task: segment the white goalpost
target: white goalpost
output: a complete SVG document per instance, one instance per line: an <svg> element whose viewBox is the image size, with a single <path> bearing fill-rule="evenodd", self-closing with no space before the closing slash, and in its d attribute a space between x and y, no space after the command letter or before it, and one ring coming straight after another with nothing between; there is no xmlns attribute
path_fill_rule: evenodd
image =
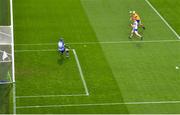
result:
<svg viewBox="0 0 180 115"><path fill-rule="evenodd" d="M11 24L11 43L12 57L12 81L15 82L15 70L14 57L14 28L13 15L13 2L14 1L10 0L10 10Z"/></svg>

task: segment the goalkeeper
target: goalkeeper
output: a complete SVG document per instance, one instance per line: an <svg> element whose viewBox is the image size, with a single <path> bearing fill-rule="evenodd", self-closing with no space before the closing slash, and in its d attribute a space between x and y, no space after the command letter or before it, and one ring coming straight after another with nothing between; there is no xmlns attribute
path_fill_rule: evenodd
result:
<svg viewBox="0 0 180 115"><path fill-rule="evenodd" d="M60 38L60 39L58 43L58 50L62 56L65 51L66 57L69 57L69 47L66 45L65 44L63 38Z"/></svg>

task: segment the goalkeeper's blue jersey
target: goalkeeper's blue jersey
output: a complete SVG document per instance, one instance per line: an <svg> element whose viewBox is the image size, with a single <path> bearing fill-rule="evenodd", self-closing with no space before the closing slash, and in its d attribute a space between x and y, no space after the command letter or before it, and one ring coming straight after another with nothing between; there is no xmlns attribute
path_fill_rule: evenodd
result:
<svg viewBox="0 0 180 115"><path fill-rule="evenodd" d="M58 44L58 50L60 51L64 51L65 49L65 45L63 41L59 41Z"/></svg>

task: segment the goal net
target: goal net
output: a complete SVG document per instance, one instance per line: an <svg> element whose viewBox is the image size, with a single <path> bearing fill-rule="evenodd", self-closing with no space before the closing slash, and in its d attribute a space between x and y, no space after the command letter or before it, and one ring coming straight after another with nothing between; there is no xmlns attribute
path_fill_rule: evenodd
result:
<svg viewBox="0 0 180 115"><path fill-rule="evenodd" d="M4 84L11 83L15 82L14 71L14 42L13 25L13 17L12 0L0 0L0 84Z"/></svg>

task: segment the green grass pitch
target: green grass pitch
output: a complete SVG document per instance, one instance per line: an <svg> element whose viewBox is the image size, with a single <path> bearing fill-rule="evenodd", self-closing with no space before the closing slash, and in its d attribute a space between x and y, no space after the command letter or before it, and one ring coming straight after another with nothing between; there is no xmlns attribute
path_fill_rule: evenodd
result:
<svg viewBox="0 0 180 115"><path fill-rule="evenodd" d="M148 0L175 31L178 36L175 35L171 30L148 4L146 0L50 0L14 0L13 4L14 10L15 58L16 92L16 113L21 114L37 114L52 113L56 114L71 113L79 113L89 114L93 113L100 114L114 113L133 114L147 114L180 113L180 69L176 69L176 65L180 67L180 49L179 34L180 32L179 11L180 0ZM129 10L134 10L139 13L147 30L139 29L140 33L144 36L144 40L140 41L137 37L130 41L128 38L131 30L130 26L129 15ZM57 43L61 35L71 48L69 58L60 56L57 50ZM0 12L3 17L0 21L0 25L8 25L9 19L6 15L6 11Z"/></svg>
<svg viewBox="0 0 180 115"><path fill-rule="evenodd" d="M10 4L9 0L0 0L0 23L1 27L3 25L10 25L10 13L9 15L10 9L10 5L8 4Z"/></svg>

